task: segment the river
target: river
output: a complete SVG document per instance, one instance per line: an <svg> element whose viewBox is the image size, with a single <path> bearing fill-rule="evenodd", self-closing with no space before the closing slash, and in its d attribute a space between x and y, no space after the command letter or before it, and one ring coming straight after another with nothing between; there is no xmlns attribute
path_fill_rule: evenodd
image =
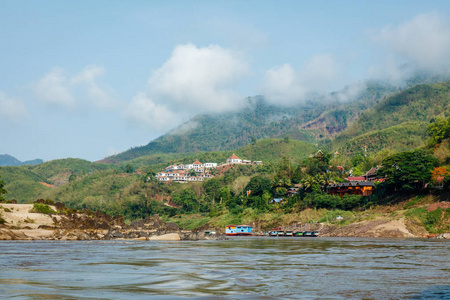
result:
<svg viewBox="0 0 450 300"><path fill-rule="evenodd" d="M181 299L186 297L204 299L450 299L450 241L440 240L412 239L315 238L301 238L238 237L227 240L213 240L189 242L121 241L0 241L0 297L8 299Z"/></svg>

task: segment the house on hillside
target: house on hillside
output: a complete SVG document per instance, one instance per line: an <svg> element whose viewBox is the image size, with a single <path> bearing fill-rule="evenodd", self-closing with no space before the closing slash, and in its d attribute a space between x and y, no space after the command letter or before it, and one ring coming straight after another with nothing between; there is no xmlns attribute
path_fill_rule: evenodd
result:
<svg viewBox="0 0 450 300"><path fill-rule="evenodd" d="M204 168L215 168L217 167L217 163L206 163L202 166L204 166Z"/></svg>
<svg viewBox="0 0 450 300"><path fill-rule="evenodd" d="M238 164L242 163L242 159L241 159L234 154L229 158L227 159L227 163L230 164L234 164L238 163Z"/></svg>
<svg viewBox="0 0 450 300"><path fill-rule="evenodd" d="M301 186L301 184L295 184L294 187L291 187L287 190L286 195L288 197L292 197L296 194L297 194L298 191Z"/></svg>
<svg viewBox="0 0 450 300"><path fill-rule="evenodd" d="M331 195L338 195L342 197L345 195L358 195L367 196L372 195L373 192L375 188L375 184L372 182L347 182L343 183L340 183L332 184L327 187L327 193Z"/></svg>
<svg viewBox="0 0 450 300"><path fill-rule="evenodd" d="M377 181L383 181L378 179L381 179L377 177L377 171L383 166L378 166L370 169L366 174L365 174L361 176L364 177L366 181L372 181L370 182Z"/></svg>
<svg viewBox="0 0 450 300"><path fill-rule="evenodd" d="M273 198L270 202L273 204L277 203L282 204L284 204L285 200L284 198Z"/></svg>

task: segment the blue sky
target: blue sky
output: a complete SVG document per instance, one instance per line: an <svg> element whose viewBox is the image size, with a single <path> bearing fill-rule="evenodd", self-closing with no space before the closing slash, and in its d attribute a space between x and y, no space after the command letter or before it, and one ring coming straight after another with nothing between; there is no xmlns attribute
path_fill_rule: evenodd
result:
<svg viewBox="0 0 450 300"><path fill-rule="evenodd" d="M148 142L199 113L218 113L239 108L244 97L263 94L273 103L290 106L305 100L312 94L328 92L372 78L400 81L416 70L440 73L450 70L450 1L0 1L0 125L1 131L0 154L10 154L21 160L40 158L47 160L72 157L94 161Z"/></svg>

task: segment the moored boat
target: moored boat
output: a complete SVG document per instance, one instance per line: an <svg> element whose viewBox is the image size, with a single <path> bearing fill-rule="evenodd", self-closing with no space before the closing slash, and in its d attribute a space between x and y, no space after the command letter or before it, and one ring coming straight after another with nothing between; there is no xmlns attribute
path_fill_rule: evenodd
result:
<svg viewBox="0 0 450 300"><path fill-rule="evenodd" d="M246 225L227 225L226 228L225 234L229 236L240 236L244 235L245 236L252 235L252 226Z"/></svg>
<svg viewBox="0 0 450 300"><path fill-rule="evenodd" d="M301 232L296 232L294 233L294 237L318 237L319 233L318 231L299 231Z"/></svg>
<svg viewBox="0 0 450 300"><path fill-rule="evenodd" d="M277 236L278 234L278 232L276 231L270 231L269 234L269 236Z"/></svg>
<svg viewBox="0 0 450 300"><path fill-rule="evenodd" d="M293 235L293 231L286 231L285 234L286 237L292 237Z"/></svg>

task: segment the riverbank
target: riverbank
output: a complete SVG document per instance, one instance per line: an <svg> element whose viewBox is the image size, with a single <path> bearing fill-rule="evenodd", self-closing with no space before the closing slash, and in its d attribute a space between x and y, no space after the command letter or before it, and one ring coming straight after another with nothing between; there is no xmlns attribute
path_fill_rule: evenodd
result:
<svg viewBox="0 0 450 300"><path fill-rule="evenodd" d="M128 225L124 223L123 218L114 218L103 213L81 212L61 214L46 214L35 211L33 204L10 204L0 203L0 210L3 221L0 225L0 240L113 240L160 240L169 241L192 240L217 239L224 238L224 235L206 234L203 232L196 232L188 230L182 230L176 224L164 222L156 215L143 220L135 221ZM49 210L57 211L56 206L48 205Z"/></svg>
<svg viewBox="0 0 450 300"><path fill-rule="evenodd" d="M0 203L0 212L4 222L0 226L0 240L170 240L174 241L181 240L225 239L224 231L225 225L234 224L247 224L253 226L253 232L257 235L262 235L271 229L280 227L286 230L295 231L318 231L322 237L356 237L379 238L425 238L431 236L449 238L449 234L439 235L450 231L449 210L449 202L430 203L426 198L421 202L414 200L393 206L385 206L362 212L338 211L307 209L299 213L285 213L281 212L263 213L248 208L239 215L226 213L216 217L211 217L193 214L178 216L164 221L156 215L143 220L135 221L127 225L121 217L114 218L101 212L79 211L73 211L51 205L47 208L52 211L62 211L66 213L46 213L36 212L33 204L10 204ZM440 218L439 224L441 232L428 231L425 224L432 213ZM218 234L209 234L213 231Z"/></svg>
<svg viewBox="0 0 450 300"><path fill-rule="evenodd" d="M418 196L399 202L394 205L377 206L370 209L349 211L320 209L306 209L299 212L286 213L283 209L262 212L256 209L248 208L237 214L224 211L216 216L210 216L206 214L194 214L177 216L167 219L167 221L176 223L181 227L189 229L212 230L223 233L226 225L233 224L245 224L253 226L253 231L258 234L262 234L275 228L281 228L291 231L320 231L320 236L331 237L363 237L386 238L426 238L431 235L437 236L441 234L450 232L450 203L437 199L432 196Z"/></svg>

